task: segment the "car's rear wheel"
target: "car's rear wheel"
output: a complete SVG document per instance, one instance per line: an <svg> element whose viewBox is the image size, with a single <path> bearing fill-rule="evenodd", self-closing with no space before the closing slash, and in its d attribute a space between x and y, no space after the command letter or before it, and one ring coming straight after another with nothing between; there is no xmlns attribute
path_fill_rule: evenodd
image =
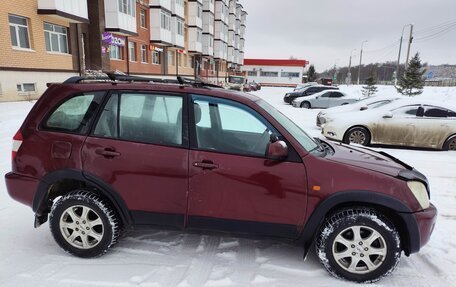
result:
<svg viewBox="0 0 456 287"><path fill-rule="evenodd" d="M348 130L344 137L343 142L347 144L353 143L367 146L370 142L371 137L369 132L366 128L360 127L355 127Z"/></svg>
<svg viewBox="0 0 456 287"><path fill-rule="evenodd" d="M300 107L303 108L309 109L311 108L311 104L309 102L305 101L301 103Z"/></svg>
<svg viewBox="0 0 456 287"><path fill-rule="evenodd" d="M456 151L456 135L453 135L444 143L443 150Z"/></svg>
<svg viewBox="0 0 456 287"><path fill-rule="evenodd" d="M359 282L374 282L391 273L398 263L401 255L400 238L399 233L391 222L375 210L367 208L348 208L336 212L327 219L320 231L317 242L316 247L317 254L321 262L332 275L352 281Z"/></svg>
<svg viewBox="0 0 456 287"><path fill-rule="evenodd" d="M116 242L120 232L120 228L118 219L115 213L106 201L102 199L96 194L82 190L68 193L59 199L53 206L50 215L50 228L54 238L61 248L71 254L81 257L87 258L101 256Z"/></svg>

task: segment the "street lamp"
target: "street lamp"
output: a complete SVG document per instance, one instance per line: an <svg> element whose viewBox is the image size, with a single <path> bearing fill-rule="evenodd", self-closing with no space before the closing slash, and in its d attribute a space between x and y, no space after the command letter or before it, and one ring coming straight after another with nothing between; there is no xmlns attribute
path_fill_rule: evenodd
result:
<svg viewBox="0 0 456 287"><path fill-rule="evenodd" d="M359 86L360 82L360 75L361 71L362 55L364 42L365 43L369 42L366 40L362 42L360 52L360 60L359 64L358 75L357 83Z"/></svg>
<svg viewBox="0 0 456 287"><path fill-rule="evenodd" d="M354 50L351 50L350 54L349 63L347 76L346 80L346 84L349 85L351 84L351 67L352 55L355 50L356 52L356 49L352 49Z"/></svg>
<svg viewBox="0 0 456 287"><path fill-rule="evenodd" d="M411 24L406 24L408 25L404 25L402 31L400 40L400 44L399 49L398 58L396 70L395 86L396 86L398 81L399 75L400 62L401 52L402 45L403 39L403 35L405 28L409 26L414 26Z"/></svg>

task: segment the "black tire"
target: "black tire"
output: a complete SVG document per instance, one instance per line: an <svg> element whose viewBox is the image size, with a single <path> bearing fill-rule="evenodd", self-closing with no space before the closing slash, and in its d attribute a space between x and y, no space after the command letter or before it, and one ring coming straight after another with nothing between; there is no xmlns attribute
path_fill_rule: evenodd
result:
<svg viewBox="0 0 456 287"><path fill-rule="evenodd" d="M311 108L311 104L307 101L305 101L301 103L300 107L303 108L309 109Z"/></svg>
<svg viewBox="0 0 456 287"><path fill-rule="evenodd" d="M322 263L329 273L336 277L361 283L375 282L392 273L400 260L401 252L400 237L398 232L392 223L378 212L373 209L367 208L347 208L334 213L329 217L323 225L317 238L316 247L317 255ZM354 234L359 230L359 235L356 239ZM373 242L371 238L376 238Z"/></svg>
<svg viewBox="0 0 456 287"><path fill-rule="evenodd" d="M371 136L369 132L366 128L362 127L356 127L349 129L346 133L343 139L343 142L347 144L353 143L360 144L366 146L370 145Z"/></svg>
<svg viewBox="0 0 456 287"><path fill-rule="evenodd" d="M86 258L97 257L102 255L107 252L110 247L115 244L120 234L120 225L117 215L107 202L94 193L82 190L78 190L69 193L61 197L53 206L50 215L50 226L51 232L55 240L64 251L76 256ZM65 223L66 227L62 227Z"/></svg>
<svg viewBox="0 0 456 287"><path fill-rule="evenodd" d="M452 135L454 136L450 136L445 142L443 146L443 150L448 151L456 151L456 135Z"/></svg>

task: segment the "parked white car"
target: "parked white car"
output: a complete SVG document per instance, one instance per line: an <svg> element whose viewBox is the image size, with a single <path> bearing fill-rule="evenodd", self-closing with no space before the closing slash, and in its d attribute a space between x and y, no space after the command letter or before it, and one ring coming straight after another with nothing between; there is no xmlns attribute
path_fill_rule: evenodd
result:
<svg viewBox="0 0 456 287"><path fill-rule="evenodd" d="M343 92L336 90L326 90L306 97L302 97L294 99L292 103L293 107L305 108L309 109L310 108L328 108L337 106L346 105L359 101L359 98L355 98L350 96Z"/></svg>
<svg viewBox="0 0 456 287"><path fill-rule="evenodd" d="M294 91L298 91L310 86L317 85L319 84L316 82L307 82L309 83L297 84L296 86L294 90Z"/></svg>
<svg viewBox="0 0 456 287"><path fill-rule="evenodd" d="M379 144L386 145L405 146L440 149L447 150L456 150L456 106L448 106L443 103L411 98L394 101L377 109L367 110L362 113L343 114L335 120L328 123L323 126L322 133L326 138L347 143L354 143L364 145Z"/></svg>
<svg viewBox="0 0 456 287"><path fill-rule="evenodd" d="M402 97L398 96L372 96L367 98L366 98L359 101L351 104L333 107L319 112L316 118L316 125L320 127L326 123L331 121L335 118L341 114L348 112L361 112L370 109L374 109L390 103L395 100L396 100Z"/></svg>

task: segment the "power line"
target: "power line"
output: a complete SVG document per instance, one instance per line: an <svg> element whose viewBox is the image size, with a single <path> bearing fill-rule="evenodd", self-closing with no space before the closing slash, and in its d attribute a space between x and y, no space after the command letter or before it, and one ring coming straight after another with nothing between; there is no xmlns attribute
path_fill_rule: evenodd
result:
<svg viewBox="0 0 456 287"><path fill-rule="evenodd" d="M422 29L418 29L415 34L422 34L431 33L435 31L445 27L456 23L456 22L455 18L454 20L450 20L434 26L429 27Z"/></svg>
<svg viewBox="0 0 456 287"><path fill-rule="evenodd" d="M416 42L422 42L431 40L439 37L443 35L456 28L456 23L454 23L454 24L443 29L439 31L429 35L418 38L415 39Z"/></svg>
<svg viewBox="0 0 456 287"><path fill-rule="evenodd" d="M394 46L397 46L398 45L400 40L397 40L393 42L382 48L373 50L368 50L362 52L366 53L377 53L390 48Z"/></svg>

